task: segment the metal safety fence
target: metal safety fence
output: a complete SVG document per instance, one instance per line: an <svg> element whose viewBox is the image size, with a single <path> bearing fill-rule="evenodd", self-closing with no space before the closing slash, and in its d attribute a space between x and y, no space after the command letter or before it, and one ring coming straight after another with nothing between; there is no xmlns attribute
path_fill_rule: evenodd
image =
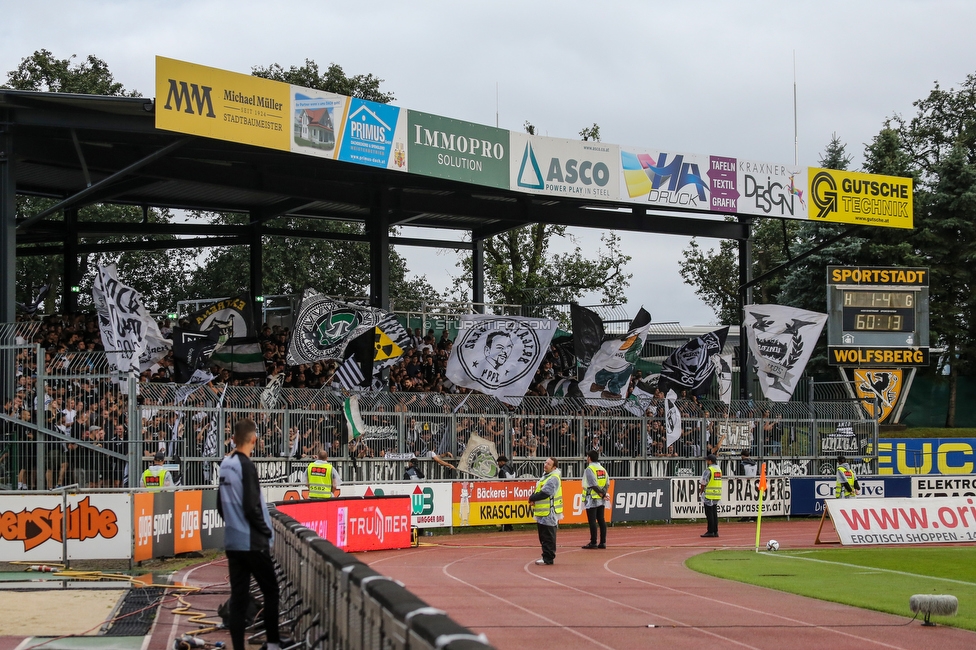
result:
<svg viewBox="0 0 976 650"><path fill-rule="evenodd" d="M364 394L358 403L366 433L350 443L342 393L289 387L275 392L259 387L210 384L191 391L178 384L138 383L129 377L113 376L103 352L63 352L27 344L0 346L0 354L10 361L11 389L0 415L0 489L46 489L67 484L106 488L138 486L139 478L159 451L183 486L214 485L218 461L230 451L232 423L246 417L256 422L260 439L253 454L265 482L303 481L305 466L323 450L329 451L347 481L400 480L409 458L418 457L428 479L458 478L455 466L473 433L494 444L497 453L508 456L516 475L538 475L547 456L561 458L566 476L580 476L586 451L597 449L615 477L691 476L703 472L705 454L716 453L729 474L736 473L736 461L743 450L783 475L824 474L840 452L858 459L860 474L875 473L878 428L857 400L836 397L825 401L776 403L753 400L723 402L706 398L677 401L681 417L680 437L668 443L664 400L652 399L592 403L579 398L526 396L516 408L482 394L377 392Z"/></svg>
<svg viewBox="0 0 976 650"><path fill-rule="evenodd" d="M490 648L487 639L456 623L442 611L430 606L409 591L400 583L380 574L354 557L342 551L290 517L272 509L272 522L275 534L273 553L285 577L298 591L310 622L304 631L307 647L335 650L476 650Z"/></svg>

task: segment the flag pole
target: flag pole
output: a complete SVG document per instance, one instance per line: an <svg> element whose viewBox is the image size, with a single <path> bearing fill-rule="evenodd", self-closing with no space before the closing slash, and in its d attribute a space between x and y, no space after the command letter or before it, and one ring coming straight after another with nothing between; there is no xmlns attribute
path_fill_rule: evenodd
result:
<svg viewBox="0 0 976 650"><path fill-rule="evenodd" d="M759 494L758 511L755 544L755 550L758 554L760 544L761 528L761 523L763 508L763 500L766 489L766 464L764 461L761 466L761 473L759 481Z"/></svg>

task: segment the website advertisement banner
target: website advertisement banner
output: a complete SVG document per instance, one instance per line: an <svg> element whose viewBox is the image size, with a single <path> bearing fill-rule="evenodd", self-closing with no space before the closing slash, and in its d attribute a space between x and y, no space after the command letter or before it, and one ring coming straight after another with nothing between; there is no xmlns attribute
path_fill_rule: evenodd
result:
<svg viewBox="0 0 976 650"><path fill-rule="evenodd" d="M291 87L285 83L156 56L156 89L155 122L156 128L285 151L290 150L291 126Z"/></svg>
<svg viewBox="0 0 976 650"><path fill-rule="evenodd" d="M276 506L279 511L292 517L344 551L355 552L390 549L407 548L411 545L410 498L405 496L385 496L369 498L349 498L281 503Z"/></svg>
<svg viewBox="0 0 976 650"><path fill-rule="evenodd" d="M976 438L880 438L878 442L878 473L884 475L966 475L973 474L976 467Z"/></svg>
<svg viewBox="0 0 976 650"><path fill-rule="evenodd" d="M618 165L619 153L618 147L598 142L572 140L535 136L512 131L510 135L511 166L510 185L515 190L537 194L561 196L570 198L616 200L619 195Z"/></svg>
<svg viewBox="0 0 976 650"><path fill-rule="evenodd" d="M62 562L62 544L63 504L61 495L28 495L0 494L0 561L31 561ZM67 527L68 559L128 559L131 555L131 498L124 494L94 494L90 495L69 495Z"/></svg>
<svg viewBox="0 0 976 650"><path fill-rule="evenodd" d="M720 517L757 517L759 497L759 477L723 477L723 496L718 505ZM698 519L704 517L703 507L697 493L700 477L671 479L671 519ZM767 493L763 500L763 516L785 516L791 514L791 479L786 477L767 477Z"/></svg>
<svg viewBox="0 0 976 650"><path fill-rule="evenodd" d="M834 499L825 501L830 517L843 545L902 544L919 544L969 542L976 541L976 508L973 498L953 498L901 499Z"/></svg>

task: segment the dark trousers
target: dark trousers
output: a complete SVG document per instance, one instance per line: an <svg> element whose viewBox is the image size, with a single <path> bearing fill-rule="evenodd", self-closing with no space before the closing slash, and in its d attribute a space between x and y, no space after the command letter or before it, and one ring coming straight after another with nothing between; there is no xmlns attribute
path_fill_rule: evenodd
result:
<svg viewBox="0 0 976 650"><path fill-rule="evenodd" d="M280 642L278 613L279 605L279 590L270 551L237 551L227 550L229 580L231 589L229 629L234 650L245 650L245 616L248 603L251 579L253 575L264 597L263 613L267 642L276 643Z"/></svg>
<svg viewBox="0 0 976 650"><path fill-rule="evenodd" d="M607 526L605 520L605 506L601 505L593 508L588 508L585 510L590 533L590 544L597 544L597 529L599 525L599 542L602 546L606 544L607 530Z"/></svg>
<svg viewBox="0 0 976 650"><path fill-rule="evenodd" d="M718 534L718 514L717 501L711 501L706 500L704 504L704 510L707 523L707 532Z"/></svg>
<svg viewBox="0 0 976 650"><path fill-rule="evenodd" d="M556 544L557 526L550 526L541 524L537 524L538 531L538 535L542 550L542 558L546 564L553 564L556 551Z"/></svg>

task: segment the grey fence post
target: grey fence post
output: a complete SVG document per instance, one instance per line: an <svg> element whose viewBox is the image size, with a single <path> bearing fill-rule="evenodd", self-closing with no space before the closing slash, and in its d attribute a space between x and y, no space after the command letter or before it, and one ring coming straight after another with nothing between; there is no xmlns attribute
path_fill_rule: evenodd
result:
<svg viewBox="0 0 976 650"><path fill-rule="evenodd" d="M47 489L46 480L46 458L47 436L39 431L46 427L45 418L46 411L45 398L45 353L40 344L36 344L36 356L37 366L34 409L37 415L37 424L39 428L36 437L37 452L36 479L36 489L41 490Z"/></svg>
<svg viewBox="0 0 976 650"><path fill-rule="evenodd" d="M138 380L129 373L123 376L126 383L127 401L127 422L129 469L127 474L130 488L140 487L141 467L141 455L140 450L143 446L141 413L138 407Z"/></svg>

